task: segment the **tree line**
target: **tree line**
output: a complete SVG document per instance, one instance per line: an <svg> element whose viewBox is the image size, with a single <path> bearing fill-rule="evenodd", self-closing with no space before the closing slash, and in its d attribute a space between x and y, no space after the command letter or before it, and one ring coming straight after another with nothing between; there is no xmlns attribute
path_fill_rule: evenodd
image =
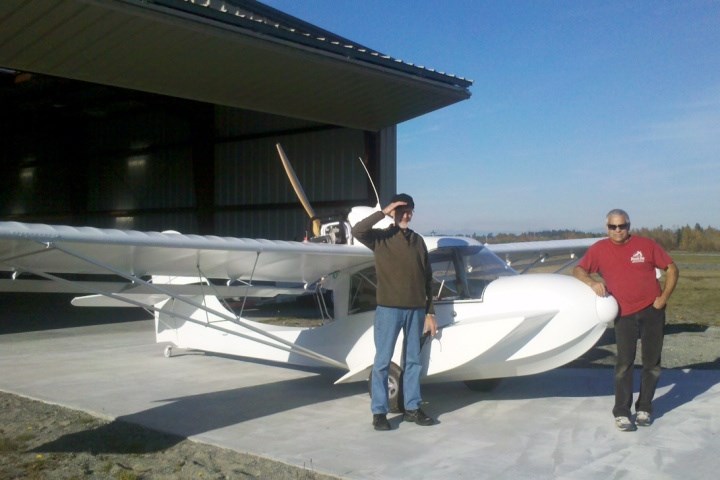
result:
<svg viewBox="0 0 720 480"><path fill-rule="evenodd" d="M681 228L672 229L661 226L651 229L645 228L633 229L632 233L654 239L666 250L677 250L691 252L720 252L720 230L712 227L703 228L699 223L693 227L687 225ZM574 230L547 230L536 232L526 232L519 234L505 233L482 235L474 234L470 236L483 243L503 243L587 238L592 237L604 237L604 234L585 232Z"/></svg>

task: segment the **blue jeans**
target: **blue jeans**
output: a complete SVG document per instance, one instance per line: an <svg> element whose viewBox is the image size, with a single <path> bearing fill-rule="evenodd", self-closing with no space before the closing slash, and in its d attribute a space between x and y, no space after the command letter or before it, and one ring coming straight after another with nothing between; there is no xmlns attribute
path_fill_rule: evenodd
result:
<svg viewBox="0 0 720 480"><path fill-rule="evenodd" d="M644 411L652 413L652 402L661 371L661 353L663 345L665 318L665 310L657 310L652 305L639 312L623 317L618 317L615 322L615 332L617 348L617 353L615 369L615 404L613 410L613 416L630 416L633 394L633 371L638 339L640 339L642 367L639 395L635 405L636 411Z"/></svg>
<svg viewBox="0 0 720 480"><path fill-rule="evenodd" d="M404 333L403 350L404 354L402 359L404 408L408 410L413 410L418 408L421 402L420 389L420 376L422 369L420 354L422 333L424 328L425 308L408 309L377 306L374 322L374 341L376 350L371 380L372 397L371 402L371 409L373 414L385 414L389 412L388 399L388 371L400 330Z"/></svg>

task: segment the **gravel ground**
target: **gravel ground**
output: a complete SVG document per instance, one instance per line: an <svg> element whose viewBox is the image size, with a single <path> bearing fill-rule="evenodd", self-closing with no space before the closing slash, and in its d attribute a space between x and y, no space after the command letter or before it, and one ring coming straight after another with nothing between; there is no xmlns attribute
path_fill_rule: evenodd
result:
<svg viewBox="0 0 720 480"><path fill-rule="evenodd" d="M109 422L81 412L0 392L0 478L5 479L200 479L329 479L336 478L314 472L311 465L299 468L271 460L199 443L122 422ZM666 330L663 363L666 368L720 368L720 327L707 327L690 324L669 324ZM568 366L586 368L610 368L614 360L614 331L610 328L595 347Z"/></svg>
<svg viewBox="0 0 720 480"><path fill-rule="evenodd" d="M17 479L114 479L123 480L146 479L160 480L191 479L308 479L326 480L336 478L314 472L311 464L303 469L267 459L195 442L123 422L109 422L78 411L28 399L0 391L0 478L4 480Z"/></svg>
<svg viewBox="0 0 720 480"><path fill-rule="evenodd" d="M665 333L662 357L662 367L667 368L693 368L720 369L720 327L681 323L682 324L668 324L665 329ZM616 350L615 345L614 330L610 327L592 349L568 366L581 368L594 367L613 367ZM640 347L636 359L636 364L640 364Z"/></svg>

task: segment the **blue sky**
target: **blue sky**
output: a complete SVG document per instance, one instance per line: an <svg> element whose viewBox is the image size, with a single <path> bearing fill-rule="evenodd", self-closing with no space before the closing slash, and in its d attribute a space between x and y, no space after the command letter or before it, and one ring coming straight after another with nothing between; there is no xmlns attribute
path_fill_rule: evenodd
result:
<svg viewBox="0 0 720 480"><path fill-rule="evenodd" d="M605 213L613 207L629 211L634 227L720 226L720 0L649 1L449 0L262 0L266 4L393 57L473 80L472 98L398 125L398 190L414 195L417 211L411 227L422 233L498 233L561 229L596 230L603 226Z"/></svg>

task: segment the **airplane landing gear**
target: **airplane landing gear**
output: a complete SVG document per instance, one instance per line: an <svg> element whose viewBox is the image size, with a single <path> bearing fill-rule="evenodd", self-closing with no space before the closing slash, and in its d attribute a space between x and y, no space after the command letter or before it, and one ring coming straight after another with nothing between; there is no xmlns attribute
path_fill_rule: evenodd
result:
<svg viewBox="0 0 720 480"><path fill-rule="evenodd" d="M391 363L388 372L388 404L390 413L400 413L404 411L404 405L402 389L402 370L396 363ZM371 380L372 374L372 370L368 379L368 388L370 396L372 397L372 384Z"/></svg>

